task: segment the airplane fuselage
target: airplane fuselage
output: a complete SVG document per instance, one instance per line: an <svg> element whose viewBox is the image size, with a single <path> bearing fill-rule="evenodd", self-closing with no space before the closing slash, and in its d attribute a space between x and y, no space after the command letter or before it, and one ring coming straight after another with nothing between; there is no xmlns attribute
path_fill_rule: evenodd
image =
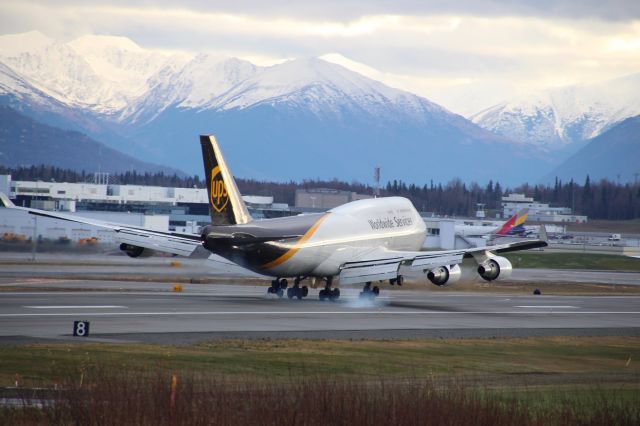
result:
<svg viewBox="0 0 640 426"><path fill-rule="evenodd" d="M426 225L410 201L399 196L354 201L332 209L325 213L255 221L243 225L209 226L204 229L203 235L214 234L244 234L259 238L281 236L280 240L244 245L205 243L207 249L249 269L268 276L281 277L313 276L318 277L335 276L340 273L340 266L346 262L365 258L369 254L379 250L420 251L426 237Z"/></svg>

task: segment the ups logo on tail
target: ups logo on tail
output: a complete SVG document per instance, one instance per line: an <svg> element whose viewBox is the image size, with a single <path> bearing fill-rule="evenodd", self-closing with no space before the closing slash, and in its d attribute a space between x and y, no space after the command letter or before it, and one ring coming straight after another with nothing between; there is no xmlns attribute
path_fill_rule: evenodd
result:
<svg viewBox="0 0 640 426"><path fill-rule="evenodd" d="M210 195L210 202L213 208L219 213L223 211L226 207L229 201L228 192L220 170L220 166L217 166L211 170Z"/></svg>

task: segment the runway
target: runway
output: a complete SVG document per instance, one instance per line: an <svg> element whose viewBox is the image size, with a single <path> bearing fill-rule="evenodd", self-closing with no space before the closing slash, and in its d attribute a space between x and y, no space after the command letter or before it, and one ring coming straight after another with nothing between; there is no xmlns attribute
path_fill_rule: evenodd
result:
<svg viewBox="0 0 640 426"><path fill-rule="evenodd" d="M38 254L37 262L30 262L30 253L0 253L0 278L85 279L106 280L112 278L133 280L140 279L183 282L215 280L227 278L256 278L260 276L247 270L226 262L198 259L155 257L140 259L132 259L120 254L114 256L94 255L50 254ZM640 273L636 272L585 270L543 269L528 269L518 268L513 270L510 281L518 282L551 282L555 284L570 283L586 283L609 284L640 285ZM178 263L178 267L171 267L172 260ZM414 273L408 273L408 276L418 276ZM427 279L420 277L426 283Z"/></svg>
<svg viewBox="0 0 640 426"><path fill-rule="evenodd" d="M47 341L189 343L222 338L363 338L482 337L556 335L640 335L640 296L514 296L468 293L436 293L421 291L398 290L385 292L373 303L360 301L357 288L344 289L339 302L321 302L317 300L317 290L311 290L309 298L301 301L267 297L264 286L212 284L184 285L182 293L172 293L170 284L158 283L87 282L58 280L46 283L51 289L89 288L93 291L2 292L0 299L0 344ZM71 337L74 320L90 320L90 337Z"/></svg>
<svg viewBox="0 0 640 426"><path fill-rule="evenodd" d="M342 296L339 302L319 302L316 289L312 289L308 298L301 301L267 297L266 289L254 273L225 264L201 260L165 258L131 259L121 255L39 254L36 262L29 261L29 253L14 254L2 253L0 268L0 344L49 341L99 341L124 342L186 343L225 338L357 338L480 337L555 335L640 335L640 296L539 296L415 290L382 287L381 297L374 303L358 300L359 287L341 288ZM567 283L607 283L640 285L640 273L519 269L514 271L512 281ZM71 337L74 320L90 320L90 338ZM175 282L182 282L183 290L180 294L171 291Z"/></svg>

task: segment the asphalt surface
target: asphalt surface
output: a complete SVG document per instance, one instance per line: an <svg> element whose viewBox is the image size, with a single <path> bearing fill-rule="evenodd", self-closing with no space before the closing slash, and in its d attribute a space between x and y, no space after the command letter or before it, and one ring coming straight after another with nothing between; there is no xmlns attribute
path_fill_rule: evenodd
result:
<svg viewBox="0 0 640 426"><path fill-rule="evenodd" d="M173 293L167 284L137 283L126 291L114 291L122 282L102 282L102 289L113 288L110 292L92 291L2 292L0 300L0 343L7 344L54 340L97 341L130 341L164 343L186 343L223 338L269 338L286 337L331 338L481 337L559 335L640 335L640 296L598 297L551 296L509 296L485 294L452 294L415 291L395 291L384 294L374 302L360 301L357 289L345 289L339 302L321 302L317 300L317 290L311 290L308 298L301 301L267 297L264 286L210 285L184 285L182 293ZM75 320L91 321L89 338L72 337L72 325ZM92 287L96 282L74 282L78 286ZM48 285L69 286L64 282L59 281Z"/></svg>
<svg viewBox="0 0 640 426"><path fill-rule="evenodd" d="M35 262L30 261L30 253L0 253L0 278L11 278L100 279L131 279L137 277L144 280L169 281L173 278L177 281L204 280L215 278L257 278L260 276L228 262L211 260L157 257L142 259L131 259L119 253L112 256L98 255L38 254ZM546 269L525 269L519 268L514 270L509 281L516 281L566 283L588 283L611 284L640 285L640 272ZM171 262L176 262L176 266L171 266Z"/></svg>
<svg viewBox="0 0 640 426"><path fill-rule="evenodd" d="M1 255L0 260L0 315L0 344L58 341L185 343L228 338L336 338L345 339L378 338L384 339L429 337L454 338L481 337L575 335L605 335L640 336L640 296L536 296L407 290L382 291L376 302L359 300L359 287L342 288L342 298L336 302L319 302L316 289L311 289L308 298L300 301L267 296L265 285L255 285L255 277L238 268L200 260L187 260L171 267L171 258L130 259L120 256L39 256L37 262L24 261L27 255ZM640 285L640 274L632 273L592 271L532 270L514 270L514 280L615 283ZM217 276L216 284L183 284L183 292L173 292L173 280L183 276L197 280ZM85 320L90 322L90 337L72 337L73 321Z"/></svg>

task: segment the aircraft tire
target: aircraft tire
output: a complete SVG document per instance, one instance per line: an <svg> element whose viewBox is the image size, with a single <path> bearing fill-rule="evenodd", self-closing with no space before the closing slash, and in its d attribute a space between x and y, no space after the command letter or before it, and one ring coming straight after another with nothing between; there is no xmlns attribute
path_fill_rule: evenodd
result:
<svg viewBox="0 0 640 426"><path fill-rule="evenodd" d="M339 299L340 297L340 291L338 288L334 288L330 293L330 300L335 301Z"/></svg>
<svg viewBox="0 0 640 426"><path fill-rule="evenodd" d="M319 291L319 297L320 301L324 301L327 297L327 293L325 289L323 289Z"/></svg>
<svg viewBox="0 0 640 426"><path fill-rule="evenodd" d="M284 294L284 292L282 288L281 288L277 290L276 289L276 293L279 298L282 298Z"/></svg>
<svg viewBox="0 0 640 426"><path fill-rule="evenodd" d="M294 292L294 288L288 288L287 291L287 296L289 299L293 299L294 295L295 297L296 295Z"/></svg>
<svg viewBox="0 0 640 426"><path fill-rule="evenodd" d="M303 286L301 289L302 297L307 297L308 293L308 291L309 291L307 286Z"/></svg>

